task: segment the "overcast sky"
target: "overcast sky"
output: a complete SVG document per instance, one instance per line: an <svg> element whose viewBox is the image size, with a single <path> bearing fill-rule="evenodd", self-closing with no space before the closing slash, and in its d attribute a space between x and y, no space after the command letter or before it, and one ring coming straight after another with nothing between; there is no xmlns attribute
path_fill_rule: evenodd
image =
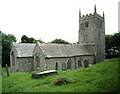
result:
<svg viewBox="0 0 120 94"><path fill-rule="evenodd" d="M78 19L79 21L79 14L78 16L79 10L80 8L83 16L84 15L95 12L94 11L94 5L96 2L97 12L98 14L102 15L104 10L105 16L105 33L108 34L113 34L117 32L118 32L118 1L120 0L0 0L0 30L5 33L15 35L18 40L19 43L22 35L26 35L29 37L33 37L36 39L41 39L46 42L49 42L55 39L56 38L60 38L72 43L73 42L77 42L78 40L78 34L79 24Z"/></svg>

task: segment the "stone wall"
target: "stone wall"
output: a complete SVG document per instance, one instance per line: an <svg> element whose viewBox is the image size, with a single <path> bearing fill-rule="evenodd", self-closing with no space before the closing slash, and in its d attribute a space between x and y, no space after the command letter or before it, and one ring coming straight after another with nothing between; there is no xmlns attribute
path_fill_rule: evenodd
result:
<svg viewBox="0 0 120 94"><path fill-rule="evenodd" d="M17 58L16 64L15 68L16 72L31 72L31 63L33 62L33 58L31 57L27 58L23 57L19 58Z"/></svg>
<svg viewBox="0 0 120 94"><path fill-rule="evenodd" d="M104 17L100 16L99 14L95 13L96 14L87 15L79 18L79 44L84 45L86 45L86 48L90 50L90 51L94 53L95 57L95 62L97 63L103 61L104 61L105 57L105 26Z"/></svg>
<svg viewBox="0 0 120 94"><path fill-rule="evenodd" d="M17 59L16 54L12 51L11 50L10 57L10 67L12 72L16 72L16 63ZM14 58L14 59L13 60L13 58Z"/></svg>
<svg viewBox="0 0 120 94"><path fill-rule="evenodd" d="M57 64L58 62L57 66L58 68L57 69L60 70L65 70L63 69L67 70L67 64L69 62L71 62L70 67L71 70L75 69L80 68L79 64L78 63L79 59L82 65L81 67L85 67L84 61L86 61L84 60L88 61L88 66L94 63L94 56L77 56L75 57L71 57L63 58L65 57L61 58L48 58L45 60L46 68L47 70L51 69L55 70L53 69L56 69L56 62ZM62 68L65 67L66 67L66 68Z"/></svg>
<svg viewBox="0 0 120 94"><path fill-rule="evenodd" d="M45 57L43 53L39 47L38 43L37 45L36 43L35 49L33 53L34 58L34 62L32 64L33 68L32 66L32 71L43 70L47 69L45 67Z"/></svg>
<svg viewBox="0 0 120 94"><path fill-rule="evenodd" d="M97 33L94 31L96 31L95 28L95 24L94 26L95 21L94 18L90 19L92 18L84 19L83 21L82 17L79 23L80 24L79 31L79 43L96 43L97 41ZM85 25L88 23L88 26Z"/></svg>

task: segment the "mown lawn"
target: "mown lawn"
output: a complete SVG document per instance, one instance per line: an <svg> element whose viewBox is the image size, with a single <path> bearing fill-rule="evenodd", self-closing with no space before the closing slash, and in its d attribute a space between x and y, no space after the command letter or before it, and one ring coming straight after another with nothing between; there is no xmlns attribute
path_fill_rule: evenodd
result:
<svg viewBox="0 0 120 94"><path fill-rule="evenodd" d="M21 72L14 73L10 73L10 75L8 78L6 73L3 74L2 85L2 91L5 92L117 92L118 90L118 64L120 61L120 59L116 58L117 59L113 59L99 63L87 68L83 68L75 70L62 71L58 71L58 74L55 74L47 77L43 77L39 79L34 79L31 77L31 73L19 73ZM57 79L60 77L64 77L70 81L71 83L69 84L65 84L61 86L54 85L53 87L52 83Z"/></svg>

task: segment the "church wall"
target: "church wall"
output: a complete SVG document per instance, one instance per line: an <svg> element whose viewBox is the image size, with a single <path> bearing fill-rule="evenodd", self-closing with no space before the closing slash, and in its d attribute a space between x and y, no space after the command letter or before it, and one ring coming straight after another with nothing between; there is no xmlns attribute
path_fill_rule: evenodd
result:
<svg viewBox="0 0 120 94"><path fill-rule="evenodd" d="M97 42L97 38L98 34L97 34L95 29L96 29L94 25L95 21L93 18L87 18L83 20L82 19L81 17L80 23L80 27L78 28L80 28L79 33L79 43L96 43ZM88 23L88 27L86 27L86 23Z"/></svg>
<svg viewBox="0 0 120 94"><path fill-rule="evenodd" d="M16 72L31 72L31 64L33 61L33 57L18 57L16 61Z"/></svg>
<svg viewBox="0 0 120 94"><path fill-rule="evenodd" d="M88 61L88 66L89 66L93 64L94 64L94 56L90 55L92 56L81 56L77 57L76 63L77 61L76 65L76 68L80 68L85 67L85 66L84 62L87 61ZM81 66L79 66L79 62L81 62Z"/></svg>
<svg viewBox="0 0 120 94"><path fill-rule="evenodd" d="M50 58L45 60L46 65L46 69L50 69L55 70L56 68L56 63L58 63L58 65L57 69L59 70L63 70L62 67L63 66L65 65L67 67L66 65L69 59L71 63L71 68L69 69L74 69L74 58L70 57L71 58L67 57L67 58L62 57L64 58L59 57L61 58Z"/></svg>
<svg viewBox="0 0 120 94"><path fill-rule="evenodd" d="M45 70L45 65L46 67L45 62L45 57L41 49L37 43L36 45L33 53L34 59L34 60L31 67L32 69L32 71L43 70Z"/></svg>
<svg viewBox="0 0 120 94"><path fill-rule="evenodd" d="M64 68L62 67L66 67L65 70L70 70L68 69L67 68L67 64L70 59L71 64L71 68L70 69L72 70L76 68L77 70L77 68L81 68L78 66L78 62L80 58L81 60L81 64L83 65L80 67L85 67L84 65L84 61L87 60L89 64L87 65L89 66L94 63L94 56L77 56L76 57L72 57L68 58L70 57L63 58L65 57L61 58L48 58L45 60L46 66L46 70L53 69L51 70L55 70L56 69L56 63L58 63L58 67L57 68L59 70L63 70ZM76 63L76 67L75 66ZM64 65L66 66L63 66Z"/></svg>
<svg viewBox="0 0 120 94"><path fill-rule="evenodd" d="M12 72L16 72L16 62L17 60L16 55L13 50L12 52L11 50L10 57L10 67ZM14 62L13 59L12 58L14 58ZM13 65L13 63L14 63L14 64Z"/></svg>
<svg viewBox="0 0 120 94"><path fill-rule="evenodd" d="M87 49L88 49L94 53L95 57L96 64L97 63L103 61L104 61L105 57L105 26L104 17L100 16L100 15L96 13L92 15L88 15L81 17L79 17L79 44L86 45ZM94 45L92 44L93 42L94 44ZM86 24L87 22L87 26Z"/></svg>

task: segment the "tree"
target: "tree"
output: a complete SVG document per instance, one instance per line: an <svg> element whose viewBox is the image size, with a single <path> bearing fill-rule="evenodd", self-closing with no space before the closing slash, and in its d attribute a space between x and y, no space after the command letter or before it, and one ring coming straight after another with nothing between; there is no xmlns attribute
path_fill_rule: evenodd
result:
<svg viewBox="0 0 120 94"><path fill-rule="evenodd" d="M39 39L39 40L37 40L32 37L30 37L30 38L25 35L24 34L21 38L21 43L37 43L37 41L40 41L38 42L43 43L43 41Z"/></svg>
<svg viewBox="0 0 120 94"><path fill-rule="evenodd" d="M39 41L41 43L46 43L40 39L38 40L36 41Z"/></svg>
<svg viewBox="0 0 120 94"><path fill-rule="evenodd" d="M113 43L112 39L113 35L105 35L106 45L106 54L108 55L112 54L111 53L110 49L112 48L112 43Z"/></svg>
<svg viewBox="0 0 120 94"><path fill-rule="evenodd" d="M27 42L30 43L34 43L34 41L35 39L31 37L32 38L28 38Z"/></svg>
<svg viewBox="0 0 120 94"><path fill-rule="evenodd" d="M106 56L109 57L115 56L116 57L120 56L120 33L116 33L113 35L107 35L105 36L106 42Z"/></svg>
<svg viewBox="0 0 120 94"><path fill-rule="evenodd" d="M112 39L113 39L113 46L116 47L119 51L120 49L120 33L115 33Z"/></svg>
<svg viewBox="0 0 120 94"><path fill-rule="evenodd" d="M10 34L6 34L2 32L1 35L2 33L2 66L4 67L6 63L9 67L10 63L10 56L11 46L12 42L16 42L16 37L14 35Z"/></svg>
<svg viewBox="0 0 120 94"><path fill-rule="evenodd" d="M64 44L70 44L70 43L64 40L60 39L56 39L51 42L51 43Z"/></svg>
<svg viewBox="0 0 120 94"><path fill-rule="evenodd" d="M24 34L21 38L21 43L27 43L28 41L28 37L25 35Z"/></svg>

